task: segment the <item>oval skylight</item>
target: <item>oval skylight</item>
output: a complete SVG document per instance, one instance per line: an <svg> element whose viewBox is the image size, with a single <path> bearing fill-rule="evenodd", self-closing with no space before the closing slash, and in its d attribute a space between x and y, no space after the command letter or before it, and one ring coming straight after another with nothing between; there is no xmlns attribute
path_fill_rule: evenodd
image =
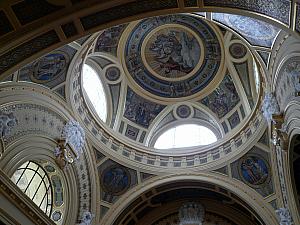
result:
<svg viewBox="0 0 300 225"><path fill-rule="evenodd" d="M203 126L198 125L194 124L183 124L185 125L180 125L172 128L164 132L157 140L154 146L154 148L159 149L164 149L179 148L196 146L203 145L207 145L217 141L217 138L213 132L209 129Z"/></svg>
<svg viewBox="0 0 300 225"><path fill-rule="evenodd" d="M86 93L96 112L102 121L106 121L107 115L107 107L106 98L103 86L101 81L98 75L94 69L90 66L86 64L83 67L83 87Z"/></svg>

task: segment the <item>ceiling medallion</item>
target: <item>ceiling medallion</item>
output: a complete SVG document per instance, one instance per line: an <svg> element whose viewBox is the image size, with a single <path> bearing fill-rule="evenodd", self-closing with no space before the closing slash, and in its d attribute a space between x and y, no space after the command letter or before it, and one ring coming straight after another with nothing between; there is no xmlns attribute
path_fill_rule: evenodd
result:
<svg viewBox="0 0 300 225"><path fill-rule="evenodd" d="M194 32L186 27L177 25L168 25L164 26L160 26L152 32L146 37L142 47L142 57L146 67L152 74L157 76L160 79L168 81L177 81L186 79L190 75L194 74L196 68L201 66L201 62L203 58L200 62L200 55L204 56L201 49L202 42L201 41Z"/></svg>
<svg viewBox="0 0 300 225"><path fill-rule="evenodd" d="M198 93L209 85L218 72L221 66L222 50L219 41L215 32L206 22L199 18L187 15L180 14L176 15L163 16L150 18L140 21L137 25L133 27L126 41L124 62L128 77L143 90L155 96L166 98L180 98L190 96Z"/></svg>

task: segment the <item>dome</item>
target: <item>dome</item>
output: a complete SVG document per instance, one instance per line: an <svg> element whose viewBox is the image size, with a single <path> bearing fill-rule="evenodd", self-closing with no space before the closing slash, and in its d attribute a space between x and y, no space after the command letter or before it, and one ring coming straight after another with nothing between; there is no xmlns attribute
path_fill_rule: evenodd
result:
<svg viewBox="0 0 300 225"><path fill-rule="evenodd" d="M0 30L1 53L0 62L1 139L0 152L1 208L5 209L0 218L1 223L39 224L164 225L185 223L262 225L286 222L299 224L300 156L300 84L299 61L300 1L281 0L253 1L237 0L219 1L213 0L197 1L193 0L87 1L21 1L2 4ZM205 213L195 213L199 208Z"/></svg>
<svg viewBox="0 0 300 225"><path fill-rule="evenodd" d="M102 97L98 96L98 100L91 99L86 90L81 92L79 87L76 97L83 96L84 101L81 109L88 115L84 120L88 127L90 122L97 124L100 128L90 130L97 136L99 129L103 140L108 136L120 143L143 152L159 154L182 155L188 156L197 153L206 153L227 143L233 138L240 139L237 135L243 129L248 129L245 125L254 119L260 93L260 69L254 54L249 50L247 41L238 34L219 24L205 19L197 14L175 14L171 15L153 17L115 26L102 31L89 40L85 51L81 53L83 59L79 66L85 65L78 72L82 75L78 86L83 86L86 79L84 75L84 68L88 67L95 71L102 84L94 90L102 93ZM187 138L181 138L183 143L177 146L171 143L175 136L174 130L186 125L197 127L198 131L197 141L193 143ZM163 148L155 143L169 131L173 134L173 138L164 138ZM103 110L107 110L108 117L104 119L99 113L99 105ZM94 84L83 89L93 89ZM206 141L210 136L212 141Z"/></svg>

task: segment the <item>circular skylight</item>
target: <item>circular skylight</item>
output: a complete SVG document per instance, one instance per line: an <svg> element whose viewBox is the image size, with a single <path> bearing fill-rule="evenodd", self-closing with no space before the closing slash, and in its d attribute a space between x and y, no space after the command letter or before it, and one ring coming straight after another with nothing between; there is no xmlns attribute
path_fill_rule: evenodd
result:
<svg viewBox="0 0 300 225"><path fill-rule="evenodd" d="M83 86L84 90L86 93L96 112L102 121L106 121L107 115L107 105L106 98L103 86L101 81L98 75L94 69L90 66L86 64L83 67Z"/></svg>
<svg viewBox="0 0 300 225"><path fill-rule="evenodd" d="M209 129L203 126L198 125L194 124L183 124L185 125L180 125L172 128L164 132L157 140L154 146L154 148L159 149L164 149L179 148L196 146L203 145L207 145L217 141L217 138L213 132Z"/></svg>

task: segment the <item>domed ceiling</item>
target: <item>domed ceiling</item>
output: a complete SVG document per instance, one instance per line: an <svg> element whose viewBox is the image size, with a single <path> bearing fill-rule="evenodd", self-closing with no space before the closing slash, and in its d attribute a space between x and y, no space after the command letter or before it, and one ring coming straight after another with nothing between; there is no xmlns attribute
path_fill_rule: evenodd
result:
<svg viewBox="0 0 300 225"><path fill-rule="evenodd" d="M186 14L178 14L148 18L143 20L117 26L101 31L99 35L92 43L84 62L95 70L104 86L107 102L108 116L105 121L97 121L103 125L107 124L114 131L117 138L126 138L128 143L146 146L152 148L159 137L167 130L183 124L195 124L206 127L213 132L219 142L236 133L249 118L256 104L259 94L259 71L257 61L247 46L247 42L232 32L198 15ZM84 91L84 98L94 117L97 117Z"/></svg>
<svg viewBox="0 0 300 225"><path fill-rule="evenodd" d="M52 52L36 61L26 66L19 71L17 80L34 82L46 86L68 101L86 126L97 139L104 143L108 142L109 137L116 141L112 146L117 146L121 143L126 145L125 152L132 148L138 151L163 154L188 155L198 153L206 153L222 145L226 147L232 138L239 146L243 141L243 133L252 132L253 128L249 129L250 125L254 123L259 106L258 101L260 94L262 65L267 62L268 57L267 52L255 52L251 46L261 43L262 38L246 32L242 25L238 21L239 16L234 15L213 13L212 20L205 19L202 14L178 14L154 17L108 28L90 36L78 40ZM169 130L185 124L192 124L207 128L212 132L217 141L206 146L202 143L178 150L174 144L171 150L154 147L158 139ZM82 80L89 80L89 74L85 75L84 65L89 66L96 74L104 89L94 84L85 91ZM246 21L259 29L264 29L266 24L258 20L242 17L242 21ZM268 42L261 46L267 48L275 38L278 32L273 26L267 25L272 31L268 36ZM99 102L101 98L91 99L87 92L96 91L98 95L103 95L107 102ZM103 117L96 112L106 107L107 116ZM206 132L200 133L201 138L205 138ZM126 156L130 153L126 152L122 155ZM231 24L231 29L225 26Z"/></svg>

